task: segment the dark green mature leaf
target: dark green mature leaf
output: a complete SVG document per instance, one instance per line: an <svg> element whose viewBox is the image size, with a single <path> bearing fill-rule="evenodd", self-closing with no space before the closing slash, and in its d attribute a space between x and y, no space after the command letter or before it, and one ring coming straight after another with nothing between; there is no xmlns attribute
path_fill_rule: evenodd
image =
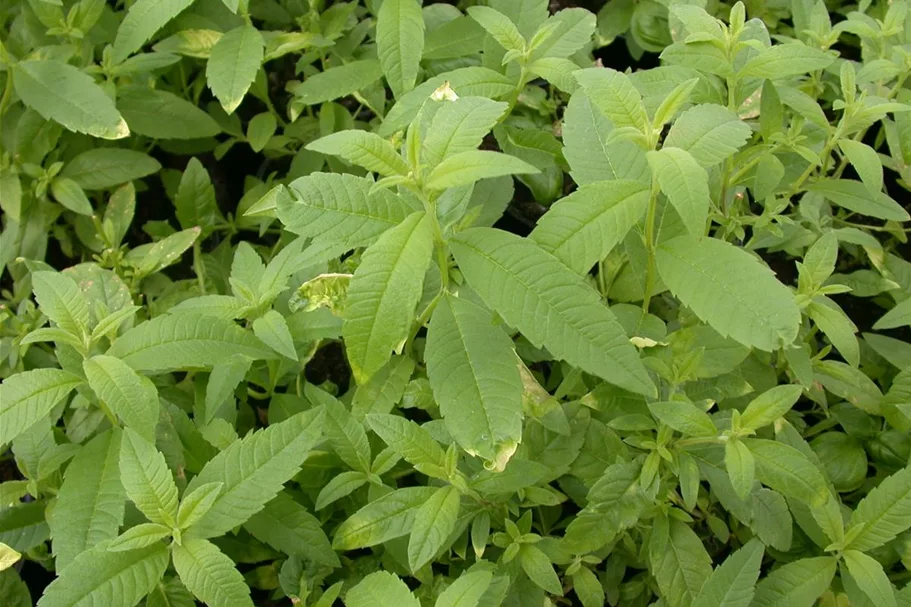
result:
<svg viewBox="0 0 911 607"><path fill-rule="evenodd" d="M160 170L161 166L157 160L143 153L128 149L114 148L98 148L84 151L66 164L61 174L71 179L84 190L104 189L154 174Z"/></svg>
<svg viewBox="0 0 911 607"><path fill-rule="evenodd" d="M131 5L126 17L118 28L113 47L113 58L116 63L122 62L131 54L137 50L168 22L192 4L195 0L139 0Z"/></svg>
<svg viewBox="0 0 911 607"><path fill-rule="evenodd" d="M287 554L299 556L330 567L339 567L339 561L318 520L301 505L285 492L281 492L262 509L244 523L244 527L256 538Z"/></svg>
<svg viewBox="0 0 911 607"><path fill-rule="evenodd" d="M752 605L756 607L812 607L818 598L829 586L836 571L837 561L834 557L800 558L773 571L758 584Z"/></svg>
<svg viewBox="0 0 911 607"><path fill-rule="evenodd" d="M169 92L135 85L118 88L117 106L132 131L138 134L157 139L189 139L211 137L220 133L222 129L211 116L191 103Z"/></svg>

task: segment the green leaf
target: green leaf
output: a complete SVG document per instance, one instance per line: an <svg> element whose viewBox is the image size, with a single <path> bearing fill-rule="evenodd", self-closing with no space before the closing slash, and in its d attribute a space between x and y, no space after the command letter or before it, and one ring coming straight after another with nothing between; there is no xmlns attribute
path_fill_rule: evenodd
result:
<svg viewBox="0 0 911 607"><path fill-rule="evenodd" d="M421 164L431 169L447 158L463 152L475 150L481 143L484 137L497 123L508 107L506 103L494 101L484 97L460 97L454 101L444 102L436 112L423 142L420 157Z"/></svg>
<svg viewBox="0 0 911 607"><path fill-rule="evenodd" d="M434 311L427 336L425 356L430 384L449 433L464 450L490 461L494 460L501 445L517 444L521 440L523 411L522 406L523 387L511 341L506 334L494 327L491 313L468 301L446 294Z"/></svg>
<svg viewBox="0 0 911 607"><path fill-rule="evenodd" d="M120 139L130 135L130 130L109 96L95 83L94 79L72 66L55 60L35 60L23 61L13 64L13 81L17 94L25 104L46 119L55 121L69 130L105 139Z"/></svg>
<svg viewBox="0 0 911 607"><path fill-rule="evenodd" d="M321 510L338 500L354 492L368 482L367 473L356 471L347 471L333 476L321 489L315 501L315 510Z"/></svg>
<svg viewBox="0 0 911 607"><path fill-rule="evenodd" d="M364 383L389 361L394 350L400 349L408 336L414 317L415 308L421 297L424 277L430 262L433 245L432 223L429 217L423 213L414 213L397 226L385 233L364 252L361 263L355 272L348 290L348 302L343 329L347 355L358 384Z"/></svg>
<svg viewBox="0 0 911 607"><path fill-rule="evenodd" d="M207 113L192 103L166 91L133 85L117 88L117 106L132 131L137 134L157 139L191 139L212 137L223 131L218 123Z"/></svg>
<svg viewBox="0 0 911 607"><path fill-rule="evenodd" d="M148 596L146 600L146 607L196 607L196 602L192 595L177 577L167 577L159 583Z"/></svg>
<svg viewBox="0 0 911 607"><path fill-rule="evenodd" d="M755 461L751 452L740 440L730 440L725 443L725 465L732 486L738 496L745 500L752 490L755 479L756 468Z"/></svg>
<svg viewBox="0 0 911 607"><path fill-rule="evenodd" d="M518 557L520 566L532 582L552 595L563 596L562 585L558 576L552 565L550 560L544 552L533 544L522 544L519 550Z"/></svg>
<svg viewBox="0 0 911 607"><path fill-rule="evenodd" d="M649 411L662 423L688 436L701 437L708 437L717 435L717 429L709 416L704 412L691 403L682 401L675 401L671 402L657 402L648 404Z"/></svg>
<svg viewBox="0 0 911 607"><path fill-rule="evenodd" d="M843 138L838 140L838 146L852 165L865 185L873 192L880 192L883 187L883 166L876 151L868 145L852 139Z"/></svg>
<svg viewBox="0 0 911 607"><path fill-rule="evenodd" d="M656 390L637 354L614 316L600 301L600 296L577 275L552 256L527 240L490 228L472 228L457 235L449 244L467 280L488 306L497 312L511 325L519 329L533 345L546 347L553 355L617 385L637 393L652 395Z"/></svg>
<svg viewBox="0 0 911 607"><path fill-rule="evenodd" d="M313 390L325 395L321 401L326 411L326 433L329 441L337 455L351 468L366 473L370 473L370 464L372 459L370 445L364 428L352 415L342 403L327 393L320 390ZM304 392L309 396L311 392Z"/></svg>
<svg viewBox="0 0 911 607"><path fill-rule="evenodd" d="M605 258L626 236L634 225L642 218L648 205L649 193L648 185L639 181L625 180L612 180L582 185L574 192L556 202L539 221L529 237L535 242L579 274L587 273L595 263Z"/></svg>
<svg viewBox="0 0 911 607"><path fill-rule="evenodd" d="M409 534L413 525L417 509L435 494L436 488L423 486L398 489L362 507L337 528L332 545L337 550L349 550L373 546Z"/></svg>
<svg viewBox="0 0 911 607"><path fill-rule="evenodd" d="M586 68L573 74L593 105L605 116L609 119L615 128L632 127L646 134L649 130L650 124L640 94L633 85L628 76L620 72L607 68Z"/></svg>
<svg viewBox="0 0 911 607"><path fill-rule="evenodd" d="M576 572L572 574L573 589L576 595L584 607L603 607L605 600L605 593L601 582L597 576L589 568L582 566Z"/></svg>
<svg viewBox="0 0 911 607"><path fill-rule="evenodd" d="M419 72L420 62L424 47L424 30L425 26L420 5L416 0L384 0L377 13L376 36L377 54L387 81L395 97L399 98L404 94L413 89Z"/></svg>
<svg viewBox="0 0 911 607"><path fill-rule="evenodd" d="M839 206L859 214L880 219L903 222L911 220L911 215L894 200L882 192L869 190L862 182L846 179L825 179L809 185L806 189L819 194Z"/></svg>
<svg viewBox="0 0 911 607"><path fill-rule="evenodd" d="M281 355L293 360L298 360L298 356L294 346L293 339L284 316L274 310L270 310L261 317L255 320L252 324L253 331L257 338Z"/></svg>
<svg viewBox="0 0 911 607"><path fill-rule="evenodd" d="M832 556L800 559L777 568L758 583L752 607L812 607L821 594L828 589L835 573L837 561Z"/></svg>
<svg viewBox="0 0 911 607"><path fill-rule="evenodd" d="M697 596L706 582L712 575L711 560L699 538L688 525L674 518L669 518L669 533L665 549L656 556L656 560L651 566L652 573L669 607L681 607L690 605Z"/></svg>
<svg viewBox="0 0 911 607"><path fill-rule="evenodd" d="M76 184L73 180L65 177L56 177L50 184L50 189L54 199L68 209L81 215L88 216L92 216L94 211L90 202L82 188Z"/></svg>
<svg viewBox="0 0 911 607"><path fill-rule="evenodd" d="M384 189L370 193L373 181L349 175L328 173L317 173L294 180L289 186L296 197L290 200L279 199L277 210L278 217L288 230L299 235L313 238L315 242L361 246L371 242L384 232L401 223L412 213L418 209L403 197L399 197Z"/></svg>
<svg viewBox="0 0 911 607"><path fill-rule="evenodd" d="M754 595L755 586L758 579L764 550L764 546L759 540L754 538L744 546L726 558L723 564L716 568L701 590L693 603L693 607L749 607Z"/></svg>
<svg viewBox="0 0 911 607"><path fill-rule="evenodd" d="M25 583L19 576L16 569L10 567L5 569L0 569L0 596L5 597L7 607L31 607L35 604L32 600L28 587Z"/></svg>
<svg viewBox="0 0 911 607"><path fill-rule="evenodd" d="M499 11L486 6L473 6L466 9L469 16L481 25L496 42L507 51L513 51L524 52L526 43L524 38L517 28L508 17Z"/></svg>
<svg viewBox="0 0 911 607"><path fill-rule="evenodd" d="M0 445L8 444L39 421L47 417L58 403L84 380L68 372L56 369L35 369L14 374L3 381L0 402Z"/></svg>
<svg viewBox="0 0 911 607"><path fill-rule="evenodd" d="M550 32L546 38L536 45L530 57L531 61L547 57L558 58L569 57L587 45L591 40L596 27L596 18L594 14L583 8L566 8L549 17L541 27L539 31L547 28Z"/></svg>
<svg viewBox="0 0 911 607"><path fill-rule="evenodd" d="M120 479L119 460L121 435L119 431L112 430L100 434L81 448L67 468L57 496L57 501L54 513L49 519L56 570L62 571L80 554L104 541L115 538L123 521L126 494Z"/></svg>
<svg viewBox="0 0 911 607"><path fill-rule="evenodd" d="M275 115L270 112L263 112L253 117L248 124L246 135L247 140L254 152L261 152L266 146L276 131L278 125Z"/></svg>
<svg viewBox="0 0 911 607"><path fill-rule="evenodd" d="M772 423L790 410L799 398L802 392L802 387L797 385L781 385L769 389L753 399L742 413L740 420L741 427L746 430L757 430Z"/></svg>
<svg viewBox="0 0 911 607"><path fill-rule="evenodd" d="M89 319L89 310L86 298L74 279L66 274L48 271L41 271L32 273L32 286L36 299L41 311L61 328L76 336L84 335L88 329Z"/></svg>
<svg viewBox="0 0 911 607"><path fill-rule="evenodd" d="M162 453L157 450L154 445L130 428L125 428L121 442L120 457L121 481L129 498L150 521L168 526L175 525L178 508L178 494L176 485Z"/></svg>
<svg viewBox="0 0 911 607"><path fill-rule="evenodd" d="M806 310L807 314L811 318L849 364L855 367L860 365L860 349L856 337L857 327L836 303L824 295L820 295L813 298Z"/></svg>
<svg viewBox="0 0 911 607"><path fill-rule="evenodd" d="M148 547L160 542L171 534L172 529L167 526L156 523L142 523L129 529L105 545L105 549L110 552L120 552Z"/></svg>
<svg viewBox="0 0 911 607"><path fill-rule="evenodd" d="M352 163L385 176L396 175L408 176L410 169L407 164L391 143L375 134L359 130L345 130L321 138L307 145L306 149L324 154L337 155ZM414 0L401 0L406 3Z"/></svg>
<svg viewBox="0 0 911 607"><path fill-rule="evenodd" d="M408 562L412 572L416 572L435 557L454 530L459 515L461 495L457 489L451 485L438 490L423 504L416 510L408 546Z"/></svg>
<svg viewBox="0 0 911 607"><path fill-rule="evenodd" d="M159 416L159 404L157 390L152 382L136 373L132 368L119 359L109 356L100 355L84 360L83 366L89 385L101 401L128 427L150 442L155 439L155 429Z"/></svg>
<svg viewBox="0 0 911 607"><path fill-rule="evenodd" d="M122 552L106 552L102 546L82 553L47 587L38 603L38 607L88 607L94 605L104 605L108 607L133 607L155 587L164 575L170 558L169 550L162 542L145 548Z"/></svg>
<svg viewBox="0 0 911 607"><path fill-rule="evenodd" d="M426 184L428 188L440 190L456 187L473 183L482 179L514 174L527 174L540 172L537 168L513 156L497 152L481 150L463 152L449 156L433 169L427 179Z"/></svg>
<svg viewBox="0 0 911 607"><path fill-rule="evenodd" d="M253 603L249 596L250 590L240 572L236 569L232 560L223 553L212 543L204 539L188 538L179 545L175 545L172 550L174 567L185 586L199 600L211 607L252 607Z"/></svg>
<svg viewBox="0 0 911 607"><path fill-rule="evenodd" d="M700 318L709 324L724 337L728 336L745 345L768 351L777 349L793 342L797 335L800 321L800 312L790 291L776 279L768 267L746 252L718 239L681 236L659 244L656 257L658 271L662 280L675 295ZM737 310L738 314L731 314L731 310Z"/></svg>
<svg viewBox="0 0 911 607"><path fill-rule="evenodd" d="M373 84L383 76L383 72L380 62L375 59L366 59L330 68L308 77L302 83L290 86L289 89L302 104L309 105L314 105L350 95L366 88Z"/></svg>
<svg viewBox="0 0 911 607"><path fill-rule="evenodd" d="M287 554L309 559L321 565L332 567L340 567L339 559L333 551L329 540L326 536L319 521L302 506L285 492L281 492L264 507L243 525L254 537Z"/></svg>
<svg viewBox="0 0 911 607"><path fill-rule="evenodd" d="M192 157L182 175L175 200L176 214L182 228L187 229L197 227L202 228L207 234L221 219L221 214L217 205L215 190L208 172L198 158Z"/></svg>
<svg viewBox="0 0 911 607"><path fill-rule="evenodd" d="M222 482L223 488L209 510L190 530L195 537L207 538L218 536L247 521L279 493L283 485L297 473L310 451L321 438L323 422L321 409L312 409L296 415L284 421L235 441L208 462L186 487L188 493L205 483ZM247 462L239 467L236 462Z"/></svg>
<svg viewBox="0 0 911 607"><path fill-rule="evenodd" d="M249 25L243 25L227 32L218 41L212 49L206 68L206 82L227 113L231 114L240 104L252 84L261 65L265 46L262 36L257 29Z"/></svg>
<svg viewBox="0 0 911 607"><path fill-rule="evenodd" d="M446 454L442 448L425 429L414 422L395 415L387 414L369 414L366 418L368 425L386 444L406 460L418 471L428 475L446 478Z"/></svg>
<svg viewBox="0 0 911 607"><path fill-rule="evenodd" d="M883 480L861 500L851 517L851 527L863 526L861 531L851 540L847 547L854 550L869 551L890 541L911 526L911 468L907 466Z"/></svg>
<svg viewBox="0 0 911 607"><path fill-rule="evenodd" d="M137 50L168 22L192 4L195 0L138 0L130 6L126 16L118 28L113 47L112 60L116 63L121 63L131 54Z"/></svg>
<svg viewBox="0 0 911 607"><path fill-rule="evenodd" d="M835 61L835 56L815 48L796 43L778 44L764 50L747 62L738 72L739 78L758 78L773 79L784 78L824 69Z"/></svg>
<svg viewBox="0 0 911 607"><path fill-rule="evenodd" d="M96 148L82 152L65 165L61 175L74 181L77 185L85 190L98 190L112 187L156 173L162 168L159 162L153 158L141 152L120 148Z"/></svg>
<svg viewBox="0 0 911 607"><path fill-rule="evenodd" d="M756 466L756 477L764 484L788 497L794 498L812 506L822 505L830 496L826 480L819 468L814 464L801 452L786 444L772 440L760 439L744 439L743 442L753 454Z"/></svg>
<svg viewBox="0 0 911 607"><path fill-rule="evenodd" d="M874 324L873 328L877 330L883 330L896 328L904 326L911 325L911 298L899 303L891 309L885 314Z"/></svg>
<svg viewBox="0 0 911 607"><path fill-rule="evenodd" d="M734 154L752 135L751 128L734 113L726 108L715 104L699 104L682 113L671 127L663 144L663 148L674 147L687 151L702 166L707 168L716 165Z"/></svg>
<svg viewBox="0 0 911 607"><path fill-rule="evenodd" d="M465 572L445 589L438 597L434 607L478 607L482 597L490 586L493 574L487 571Z"/></svg>
<svg viewBox="0 0 911 607"><path fill-rule="evenodd" d="M659 151L651 151L647 153L647 159L661 190L667 197L681 218L691 236L700 237L705 234L709 208L711 204L708 180L708 174L689 152L679 148L665 146Z"/></svg>
<svg viewBox="0 0 911 607"><path fill-rule="evenodd" d="M191 367L209 368L229 362L234 355L243 355L253 359L272 359L276 356L258 339L231 321L209 316L189 313L185 314L160 316L139 325L123 334L108 351L108 355L120 359L137 371L160 372Z"/></svg>
<svg viewBox="0 0 911 607"><path fill-rule="evenodd" d="M860 588L873 604L882 607L897 607L893 588L882 566L876 559L857 550L845 550L842 556L851 576Z"/></svg>
<svg viewBox="0 0 911 607"><path fill-rule="evenodd" d="M345 607L375 607L381 605L394 605L398 607L420 607L420 603L411 592L406 584L394 574L386 571L377 571L363 578L359 583L349 590L345 596Z"/></svg>
<svg viewBox="0 0 911 607"><path fill-rule="evenodd" d="M223 488L223 483L215 482L202 484L191 492L185 494L181 500L178 510L176 521L177 527L181 529L185 529L191 526L203 517L211 508Z"/></svg>

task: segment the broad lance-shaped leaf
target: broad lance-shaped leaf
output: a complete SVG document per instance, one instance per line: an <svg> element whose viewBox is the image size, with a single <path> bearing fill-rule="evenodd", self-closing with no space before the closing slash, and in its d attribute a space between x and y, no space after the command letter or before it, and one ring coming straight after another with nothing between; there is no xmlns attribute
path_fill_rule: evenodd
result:
<svg viewBox="0 0 911 607"><path fill-rule="evenodd" d="M373 546L409 534L412 528L417 508L426 502L436 492L438 488L421 486L398 489L364 506L342 523L335 532L333 547L338 550L348 550Z"/></svg>
<svg viewBox="0 0 911 607"><path fill-rule="evenodd" d="M898 607L892 585L881 563L871 556L856 550L845 550L842 556L848 572L853 580L870 601L872 605L879 607Z"/></svg>
<svg viewBox="0 0 911 607"><path fill-rule="evenodd" d="M204 483L219 482L224 484L222 491L202 519L190 528L195 537L207 538L221 535L247 520L262 509L281 489L284 483L296 474L308 453L320 438L322 431L322 410L312 409L236 441L213 458L187 486L187 494Z"/></svg>
<svg viewBox="0 0 911 607"><path fill-rule="evenodd" d="M382 605L401 607L420 607L420 603L411 592L406 583L392 573L384 571L377 571L365 577L356 585L349 590L345 596L345 607L376 607Z"/></svg>
<svg viewBox="0 0 911 607"><path fill-rule="evenodd" d="M409 215L419 209L403 197L397 196L385 189L370 193L374 181L352 175L331 173L316 173L294 180L289 187L296 196L288 198L280 197L277 206L277 216L288 230L301 236L309 237L320 243L342 244L354 247L370 243L387 230L399 224Z"/></svg>
<svg viewBox="0 0 911 607"><path fill-rule="evenodd" d="M651 396L656 394L656 388L615 316L601 302L599 296L582 278L535 244L512 234L490 228L472 228L457 235L449 244L467 280L488 306L501 315L508 324L518 329L535 345L546 347L554 356L630 391Z"/></svg>
<svg viewBox="0 0 911 607"><path fill-rule="evenodd" d="M792 343L797 336L800 320L800 312L789 289L779 282L769 268L745 251L718 239L681 236L659 244L656 257L658 271L662 280L676 297L723 336L729 336L745 345L768 351L772 351Z"/></svg>
<svg viewBox="0 0 911 607"><path fill-rule="evenodd" d="M686 151L703 167L710 167L726 159L743 146L752 134L750 127L731 111L722 106L711 104L701 104L687 110L680 115L671 127L663 144L663 149L678 148Z"/></svg>
<svg viewBox="0 0 911 607"><path fill-rule="evenodd" d="M587 273L595 263L605 258L626 236L629 231L644 214L648 204L649 194L648 185L638 181L624 180L614 180L587 184L579 187L576 191L558 201L538 222L529 237L579 274Z"/></svg>
<svg viewBox="0 0 911 607"><path fill-rule="evenodd" d="M576 71L573 75L587 95L593 105L617 127L633 127L645 133L649 127L649 121L640 94L626 74L607 68L589 68Z"/></svg>
<svg viewBox="0 0 911 607"><path fill-rule="evenodd" d="M6 379L0 385L0 445L6 445L50 413L54 407L78 385L84 381L80 377L66 371L55 369L37 369L18 373Z"/></svg>
<svg viewBox="0 0 911 607"><path fill-rule="evenodd" d="M265 344L230 320L188 313L184 314L159 316L137 326L123 334L108 351L108 355L121 360L137 371L158 372L194 367L207 368L226 363L235 355L243 355L253 359L273 359L277 357Z"/></svg>
<svg viewBox="0 0 911 607"><path fill-rule="evenodd" d="M755 457L756 477L764 484L788 497L792 497L812 506L821 506L830 496L826 480L817 466L799 450L784 443L772 440L760 439L744 439L743 443Z"/></svg>
<svg viewBox="0 0 911 607"><path fill-rule="evenodd" d="M412 571L416 572L435 557L454 530L459 514L461 496L457 488L450 486L438 489L435 494L417 509L408 544L408 563Z"/></svg>
<svg viewBox="0 0 911 607"><path fill-rule="evenodd" d="M752 607L812 607L821 594L828 589L836 571L837 561L834 557L802 558L777 568L761 580L757 586Z"/></svg>
<svg viewBox="0 0 911 607"><path fill-rule="evenodd" d="M513 22L505 15L496 9L485 6L472 6L467 9L468 14L483 27L492 38L505 50L523 52L526 46L526 41Z"/></svg>
<svg viewBox="0 0 911 607"><path fill-rule="evenodd" d="M424 23L421 7L417 0L384 0L377 14L376 37L377 53L388 83L397 99L413 88L418 74L424 47Z"/></svg>
<svg viewBox="0 0 911 607"><path fill-rule="evenodd" d="M860 502L851 517L851 526L862 526L862 530L853 538L848 547L855 550L869 551L890 541L911 526L911 467L907 466L885 479Z"/></svg>
<svg viewBox="0 0 911 607"><path fill-rule="evenodd" d="M439 596L434 607L476 607L489 587L494 575L488 571L473 571L464 573L444 590Z"/></svg>
<svg viewBox="0 0 911 607"><path fill-rule="evenodd" d="M71 179L84 190L96 190L109 188L156 173L162 168L158 161L144 153L124 148L111 148L90 149L78 155L65 165L61 175Z"/></svg>
<svg viewBox="0 0 911 607"><path fill-rule="evenodd" d="M669 607L688 607L712 574L711 560L704 547L701 540L688 525L671 517L666 547L659 553L657 562L652 564L652 573Z"/></svg>
<svg viewBox="0 0 911 607"><path fill-rule="evenodd" d="M865 185L859 181L847 179L824 179L807 186L807 191L816 192L837 205L853 212L880 219L902 222L909 221L911 217L906 209L900 205L888 195L878 191L872 191Z"/></svg>
<svg viewBox="0 0 911 607"><path fill-rule="evenodd" d="M172 552L174 567L185 586L201 601L210 607L254 607L249 595L250 590L242 575L236 568L233 561L210 542L204 539L190 538L185 540L179 545L175 545Z"/></svg>
<svg viewBox="0 0 911 607"><path fill-rule="evenodd" d="M364 252L361 263L354 275L348 290L348 303L343 330L349 362L357 382L362 385L391 358L393 352L402 346L414 321L414 310L421 296L424 277L431 259L433 238L430 218L420 211L411 215L399 225L385 233Z"/></svg>
<svg viewBox="0 0 911 607"><path fill-rule="evenodd" d="M491 130L508 107L506 103L494 101L484 97L459 97L458 100L446 102L437 110L423 142L420 158L421 163L427 167L432 168L448 157L459 153L476 149L482 141L484 136Z"/></svg>
<svg viewBox="0 0 911 607"><path fill-rule="evenodd" d="M45 118L56 122L70 130L106 139L119 139L130 135L130 130L109 96L95 82L93 78L70 65L56 60L28 60L13 64L13 82L16 92L23 102Z"/></svg>
<svg viewBox="0 0 911 607"><path fill-rule="evenodd" d="M116 537L124 516L126 494L120 479L119 459L121 434L118 428L99 435L83 446L67 468L57 498L57 504L49 521L56 570L63 571L76 556L102 542Z"/></svg>
<svg viewBox="0 0 911 607"><path fill-rule="evenodd" d="M306 78L303 82L289 87L289 91L293 93L298 100L307 105L312 105L329 101L352 94L368 87L378 80L384 75L379 61L375 59L365 59L330 68ZM380 134L385 137L393 133Z"/></svg>
<svg viewBox="0 0 911 607"><path fill-rule="evenodd" d="M308 512L304 507L285 492L281 492L262 509L251 517L244 526L254 537L287 554L299 556L330 567L338 567L340 562L323 530L320 521Z"/></svg>
<svg viewBox="0 0 911 607"><path fill-rule="evenodd" d="M678 148L665 146L659 151L651 151L647 153L647 158L661 190L667 197L681 218L691 236L701 237L705 232L710 202L708 174L687 151Z"/></svg>
<svg viewBox="0 0 911 607"><path fill-rule="evenodd" d="M85 360L83 366L89 385L101 401L122 420L125 425L131 428L147 440L153 441L155 437L155 429L159 416L159 404L157 390L150 380L138 374L124 362L114 357L101 355Z"/></svg>
<svg viewBox="0 0 911 607"><path fill-rule="evenodd" d="M120 64L132 53L137 50L168 22L192 4L196 0L138 0L130 6L126 16L118 28L113 47L113 61Z"/></svg>
<svg viewBox="0 0 911 607"><path fill-rule="evenodd" d="M210 115L192 103L172 93L139 85L117 86L117 106L130 128L134 133L157 139L190 139L211 137L221 132L221 127Z"/></svg>
<svg viewBox="0 0 911 607"><path fill-rule="evenodd" d="M77 336L81 335L88 329L89 317L89 308L85 296L73 278L66 274L48 271L41 271L32 273L32 284L36 300L42 312L61 328Z"/></svg>
<svg viewBox="0 0 911 607"><path fill-rule="evenodd" d="M450 156L435 167L428 177L426 184L429 189L446 189L474 183L482 179L514 174L532 174L541 172L537 168L516 157L497 152L482 150L472 150Z"/></svg>
<svg viewBox="0 0 911 607"><path fill-rule="evenodd" d="M119 459L121 479L127 495L136 506L150 521L170 526L175 523L178 510L178 493L176 485L162 453L157 450L155 446L130 428L125 428L123 435Z"/></svg>
<svg viewBox="0 0 911 607"><path fill-rule="evenodd" d="M787 77L824 69L835 61L835 55L798 43L775 45L764 50L745 64L739 71L738 75L742 78L750 77L772 79Z"/></svg>
<svg viewBox="0 0 911 607"><path fill-rule="evenodd" d="M394 451L400 455L418 471L431 476L445 476L446 455L443 449L434 439L427 430L415 423L400 416L388 414L369 414L366 419L371 429Z"/></svg>
<svg viewBox="0 0 911 607"><path fill-rule="evenodd" d="M318 139L307 145L306 149L326 154L337 155L352 163L385 176L398 175L407 176L410 170L406 162L390 142L373 133L360 130L344 130Z"/></svg>
<svg viewBox="0 0 911 607"><path fill-rule="evenodd" d="M110 607L133 607L155 587L164 575L170 558L168 547L161 542L136 550L117 552L105 552L103 545L82 553L65 569L59 572L58 577L47 587L38 603L38 607L89 607L95 605Z"/></svg>
<svg viewBox="0 0 911 607"><path fill-rule="evenodd" d="M726 558L723 564L718 566L702 588L696 600L692 603L692 607L749 607L754 595L756 583L758 579L764 550L762 542L755 538Z"/></svg>
<svg viewBox="0 0 911 607"><path fill-rule="evenodd" d="M249 25L243 25L224 34L213 47L206 69L206 78L208 85L227 113L231 114L238 107L254 80L262 62L265 45L262 36L257 29Z"/></svg>
<svg viewBox="0 0 911 607"><path fill-rule="evenodd" d="M522 406L523 385L517 366L512 342L504 332L494 325L491 313L466 300L446 294L434 311L428 332L425 353L428 377L448 430L457 443L469 453L493 462L501 446L515 445L521 440L523 411Z"/></svg>

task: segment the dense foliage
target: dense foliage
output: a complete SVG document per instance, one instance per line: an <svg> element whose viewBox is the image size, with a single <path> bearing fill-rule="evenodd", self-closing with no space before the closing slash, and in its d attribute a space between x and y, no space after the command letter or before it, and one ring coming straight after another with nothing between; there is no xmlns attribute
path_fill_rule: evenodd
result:
<svg viewBox="0 0 911 607"><path fill-rule="evenodd" d="M6 607L332 605L352 607L641 606L692 607L911 606L911 269L907 242L911 173L911 26L907 0L779 0L726 4L713 0L615 0L586 8L529 0L420 4L418 0L127 0L7 0L0 10L0 203L3 211L0 321L0 603Z"/></svg>

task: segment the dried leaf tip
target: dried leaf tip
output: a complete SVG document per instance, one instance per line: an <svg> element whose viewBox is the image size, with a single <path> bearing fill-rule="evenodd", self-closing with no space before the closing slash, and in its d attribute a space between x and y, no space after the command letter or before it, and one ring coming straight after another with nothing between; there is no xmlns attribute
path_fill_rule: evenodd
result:
<svg viewBox="0 0 911 607"><path fill-rule="evenodd" d="M459 97L451 86L449 81L446 81L431 94L430 98L435 101L456 101Z"/></svg>

